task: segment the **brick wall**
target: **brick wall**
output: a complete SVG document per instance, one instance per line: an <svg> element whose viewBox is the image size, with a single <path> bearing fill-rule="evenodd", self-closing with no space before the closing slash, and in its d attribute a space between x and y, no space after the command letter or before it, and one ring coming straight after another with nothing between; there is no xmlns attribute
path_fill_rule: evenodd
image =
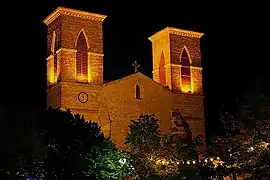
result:
<svg viewBox="0 0 270 180"><path fill-rule="evenodd" d="M161 53L163 51L165 56L166 78L167 85L174 91L181 92L180 56L183 48L186 47L190 58L192 62L191 65L197 69L191 69L191 73L192 89L194 94L203 94L202 89L202 82L201 63L200 40L200 38L196 37L190 37L185 35L179 34L173 34L167 27L149 38L152 42L153 69L153 79L159 83L159 76L158 71Z"/></svg>
<svg viewBox="0 0 270 180"><path fill-rule="evenodd" d="M58 55L58 59L60 63L61 68L59 74L61 74L60 81L63 82L72 82L76 81L76 70L75 72L76 65L75 61L76 55L76 44L79 33L83 31L86 38L87 43L88 47L88 57L89 63L90 79L99 85L103 84L103 42L102 21L97 19L88 19L81 17L76 17L71 15L61 14L51 22L47 25L48 29L47 42L48 54L49 56L52 43L53 32L57 33L56 34L56 40L55 46L57 50Z"/></svg>
<svg viewBox="0 0 270 180"><path fill-rule="evenodd" d="M200 67L201 66L201 62L200 43L200 39L198 38L187 37L173 34L170 34L170 49L171 63L174 64L180 64L180 54L184 46L186 46L190 57L192 61L191 65Z"/></svg>
<svg viewBox="0 0 270 180"><path fill-rule="evenodd" d="M192 82L191 80L192 84L193 94L202 95L203 95L202 77L202 69L196 68L191 68L191 78Z"/></svg>
<svg viewBox="0 0 270 180"><path fill-rule="evenodd" d="M47 88L47 107L51 106L53 108L59 108L60 106L61 97L60 95L61 91L61 87L60 84L58 84Z"/></svg>
<svg viewBox="0 0 270 180"><path fill-rule="evenodd" d="M75 83L61 82L61 95L60 93L61 99L61 107L64 108L70 108L73 113L76 113L83 114L87 120L91 120L95 121L97 120L97 116L99 103L99 99L102 87L103 86L96 85L92 85L80 83ZM88 97L88 101L84 103L80 102L78 98L79 93L80 93L83 92L87 93Z"/></svg>
<svg viewBox="0 0 270 180"><path fill-rule="evenodd" d="M102 22L96 20L92 20L76 17L64 15L61 15L61 30L62 28L61 35L61 47L69 49L74 49L76 44L76 40L81 30L84 29L86 36L86 38L89 44L89 51L92 52L99 53L103 54L103 41L102 26Z"/></svg>
<svg viewBox="0 0 270 180"><path fill-rule="evenodd" d="M102 126L102 128L107 134L110 133L109 128L111 128L111 139L121 148L126 147L124 144L124 138L128 132L128 127L131 119L137 119L142 114L155 114L159 121L161 132L166 133L170 132L172 116L172 109L179 109L182 114L187 120L191 127L191 130L194 131L194 137L200 134L204 136L204 116L203 97L201 96L187 95L178 93L174 93L168 89L158 84L149 78L140 73L136 73L122 79L105 84L104 88L103 88L100 100L102 105L99 106L99 121ZM136 84L139 84L141 91L141 99L135 99L135 88ZM111 125L109 124L111 119Z"/></svg>
<svg viewBox="0 0 270 180"><path fill-rule="evenodd" d="M153 65L153 79L157 82L159 82L159 65L162 53L163 51L164 55L165 63L166 81L166 85L171 86L170 82L171 82L170 78L171 74L170 71L170 67L167 65L170 64L170 46L169 35L165 35L156 40L152 43L152 47Z"/></svg>
<svg viewBox="0 0 270 180"><path fill-rule="evenodd" d="M85 13L79 14L77 17L65 14L60 15L48 24L48 50L50 50L53 32L56 31L56 44L60 81L47 87L47 104L55 108L69 108L74 113L78 113L84 115L86 120L98 121L102 127L103 132L107 135L111 135L112 140L121 148L125 148L124 139L128 131L128 126L131 119L136 119L142 114L155 114L159 121L161 132L168 133L171 127L171 121L172 109L179 109L190 125L194 136L200 134L204 135L204 119L203 96L197 96L202 94L202 78L200 66L200 43L198 38L185 37L178 35L166 34L152 41L153 55L153 80L140 73L134 74L115 81L110 82L103 85L103 50L102 21L99 19L92 20L83 18ZM82 28L89 48L88 55L90 83L80 83L76 82L76 51L75 47L77 38ZM191 74L193 86L194 94L183 94L179 93L181 84L180 81L180 54L184 45L186 46L192 61L191 65L197 67L191 69ZM172 89L177 91L175 93L157 83L159 80L158 70L160 57L163 50L165 61L166 83ZM83 103L79 101L78 95L82 92L87 93L88 101ZM141 95L140 99L136 99L135 86L139 84ZM50 68L52 61L52 57L48 56L48 68Z"/></svg>
<svg viewBox="0 0 270 180"><path fill-rule="evenodd" d="M181 81L180 66L180 56L183 48L186 47L189 54L189 56L191 60L191 72L191 84L193 92L191 93L198 94L203 94L202 83L201 59L200 44L200 39L198 38L194 38L176 35L174 34L170 34L170 52L172 67L171 75L172 83L172 88L173 90L181 92L181 84L180 79Z"/></svg>
<svg viewBox="0 0 270 180"><path fill-rule="evenodd" d="M124 144L124 139L128 132L128 125L130 124L130 120L138 118L141 114L155 114L158 119L160 124L160 128L162 132L169 132L170 126L170 119L172 103L171 92L166 88L158 84L151 79L145 76L140 73L136 73L120 80L111 82L106 84L105 85L102 92L101 101L106 105L102 105L107 107L109 113L102 113L102 109L100 112L100 121L105 125L109 122L108 118L110 117L112 123L111 126L111 136L113 141L121 148L126 147ZM141 91L141 99L135 99L135 88L136 84L139 84Z"/></svg>
<svg viewBox="0 0 270 180"><path fill-rule="evenodd" d="M97 118L98 101L103 83L103 41L102 22L102 18L96 18L101 15L87 14L83 12L60 8L60 11L56 10L57 19L52 16L52 20L45 20L48 28L47 43L48 53L47 64L48 80L52 66L52 58L54 57L49 56L52 43L53 32L56 32L56 42L55 46L57 50L58 70L60 71L57 73L60 77L58 82L53 82L53 84L48 83L49 88L47 95L48 96L47 101L48 106L52 105L56 107L69 108L75 113L85 114L86 119L96 120ZM76 83L76 45L77 39L81 31L83 31L87 42L88 52L89 82L86 84ZM87 92L89 99L86 103L80 103L77 96L81 92ZM58 88L50 87L53 85Z"/></svg>
<svg viewBox="0 0 270 180"><path fill-rule="evenodd" d="M189 124L194 138L195 136L202 135L205 139L205 128L204 109L204 100L203 96L198 96L191 94L186 94L174 93L172 94L173 98L173 108L175 109L179 109L179 110L187 121Z"/></svg>
<svg viewBox="0 0 270 180"><path fill-rule="evenodd" d="M47 29L47 55L50 55L51 51L50 51L51 49L53 33L55 30L56 36L55 43L55 47L58 48L61 46L61 18L59 15L59 17L55 19L52 23L48 24Z"/></svg>

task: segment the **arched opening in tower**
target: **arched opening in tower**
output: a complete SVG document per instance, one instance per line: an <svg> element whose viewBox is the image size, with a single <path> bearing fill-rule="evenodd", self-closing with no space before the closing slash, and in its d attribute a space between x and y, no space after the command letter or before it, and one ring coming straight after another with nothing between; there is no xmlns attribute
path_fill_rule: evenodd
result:
<svg viewBox="0 0 270 180"><path fill-rule="evenodd" d="M76 78L78 82L88 82L88 59L87 48L87 44L86 39L83 33L84 32L81 32L78 37L77 41L76 50L77 50L76 55Z"/></svg>
<svg viewBox="0 0 270 180"><path fill-rule="evenodd" d="M54 82L58 81L58 63L56 49L56 34L54 30L53 34L52 47L52 53L54 58L53 62L54 61Z"/></svg>
<svg viewBox="0 0 270 180"><path fill-rule="evenodd" d="M166 86L166 79L165 64L165 59L163 51L162 51L159 63L159 83L164 86Z"/></svg>
<svg viewBox="0 0 270 180"><path fill-rule="evenodd" d="M190 61L186 48L183 48L181 55L180 62L181 60L181 82L182 80L181 84L182 84L181 90L184 92L191 92L191 80L190 65Z"/></svg>

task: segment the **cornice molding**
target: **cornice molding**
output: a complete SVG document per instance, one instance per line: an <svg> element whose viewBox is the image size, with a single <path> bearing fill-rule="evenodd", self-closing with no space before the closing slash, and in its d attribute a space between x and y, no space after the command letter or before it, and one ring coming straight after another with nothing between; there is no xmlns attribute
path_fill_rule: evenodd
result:
<svg viewBox="0 0 270 180"><path fill-rule="evenodd" d="M58 8L43 20L43 22L47 25L54 21L55 19L61 15L65 15L87 19L101 21L103 21L107 16L99 14L91 13L79 10L71 9L62 7L58 7Z"/></svg>
<svg viewBox="0 0 270 180"><path fill-rule="evenodd" d="M58 54L59 52L63 51L75 53L78 51L76 49L72 49L66 48L60 47L62 48L57 49L56 53ZM87 52L89 56L90 55L95 56L99 56L103 57L105 55L101 53L91 52ZM50 55L46 58L48 59L52 57L54 55Z"/></svg>
<svg viewBox="0 0 270 180"><path fill-rule="evenodd" d="M167 64L166 63L165 68L173 66L178 67L179 67L179 68L183 66L180 64ZM202 67L194 66L190 66L190 69L195 69L202 70L203 68ZM155 72L159 70L159 68L155 68L157 69L152 70L152 72Z"/></svg>
<svg viewBox="0 0 270 180"><path fill-rule="evenodd" d="M49 55L46 59L47 61L52 58L53 58L53 55Z"/></svg>
<svg viewBox="0 0 270 180"><path fill-rule="evenodd" d="M62 47L60 48L56 51L57 53L61 51L73 52L76 53L77 51L78 50L74 49L65 48Z"/></svg>
<svg viewBox="0 0 270 180"><path fill-rule="evenodd" d="M183 36L195 38L201 38L204 34L205 33L196 32L187 30L179 29L171 27L167 27L162 30L156 33L150 37L148 39L153 42L154 41L165 35L173 34Z"/></svg>
<svg viewBox="0 0 270 180"><path fill-rule="evenodd" d="M204 68L195 66L190 66L191 69L195 69L202 70Z"/></svg>
<svg viewBox="0 0 270 180"><path fill-rule="evenodd" d="M194 66L191 65L190 67L189 65L190 69L197 69L202 70L203 68L202 67ZM180 64L171 64L172 66L181 67L183 66Z"/></svg>
<svg viewBox="0 0 270 180"><path fill-rule="evenodd" d="M103 57L105 55L101 53L89 52L88 52L88 55L99 56Z"/></svg>

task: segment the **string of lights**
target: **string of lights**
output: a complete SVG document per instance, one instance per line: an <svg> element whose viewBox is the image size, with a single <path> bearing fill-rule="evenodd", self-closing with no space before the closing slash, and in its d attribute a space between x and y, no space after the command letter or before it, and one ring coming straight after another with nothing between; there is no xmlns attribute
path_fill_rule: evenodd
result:
<svg viewBox="0 0 270 180"><path fill-rule="evenodd" d="M223 162L220 157L212 157L210 158L206 158L203 160L192 160L194 159L183 161L175 161L169 160L169 161L165 159L160 159L156 160L156 164L161 164L166 165L171 164L175 164L179 165L182 164L192 165L200 163L204 163L204 165L208 164L209 163L213 163L215 168L219 165L220 165L224 164L224 160ZM248 148L247 151L250 152L251 152L259 148L269 149L269 143L267 142L261 142L254 146ZM225 166L228 168L238 166L236 165L234 166ZM233 155L232 153L228 155L230 155L230 156L234 156ZM153 160L153 158L149 158L149 160Z"/></svg>

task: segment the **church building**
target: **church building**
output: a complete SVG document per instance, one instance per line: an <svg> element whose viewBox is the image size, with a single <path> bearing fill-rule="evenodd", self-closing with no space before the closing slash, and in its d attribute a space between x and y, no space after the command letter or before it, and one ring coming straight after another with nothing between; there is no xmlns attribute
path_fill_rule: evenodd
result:
<svg viewBox="0 0 270 180"><path fill-rule="evenodd" d="M125 148L124 139L129 129L130 120L136 119L143 114L155 114L159 122L161 132L166 133L183 133L181 121L173 116L175 112L179 111L190 126L193 137L200 135L205 136L204 100L202 84L202 73L200 43L200 39L204 34L200 33L171 27L167 27L148 38L152 43L153 79L139 72L137 61L133 64L136 70L135 73L117 80L105 83L103 80L103 62L103 27L102 23L106 16L62 7L58 7L55 11L50 14L44 21L47 26L47 105L54 108L69 109L74 113L78 113L84 116L86 120L90 120L98 122L105 135L113 140L119 148Z"/></svg>

